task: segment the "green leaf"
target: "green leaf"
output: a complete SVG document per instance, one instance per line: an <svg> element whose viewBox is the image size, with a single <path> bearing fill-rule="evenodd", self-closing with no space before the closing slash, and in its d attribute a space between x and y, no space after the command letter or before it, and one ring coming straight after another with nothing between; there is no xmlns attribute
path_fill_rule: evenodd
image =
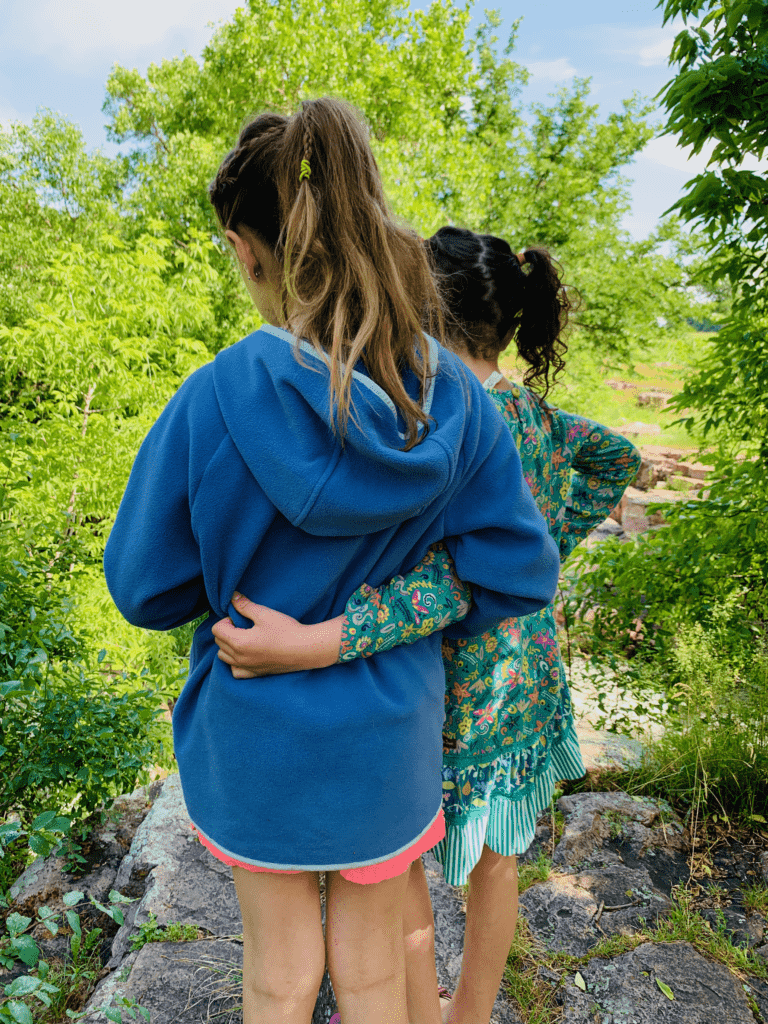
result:
<svg viewBox="0 0 768 1024"><path fill-rule="evenodd" d="M33 967L37 962L40 956L40 952L36 942L30 935L22 935L11 940L11 947L18 958L28 966Z"/></svg>
<svg viewBox="0 0 768 1024"><path fill-rule="evenodd" d="M574 985L582 991L586 992L586 984L580 972L576 972L574 979Z"/></svg>
<svg viewBox="0 0 768 1024"><path fill-rule="evenodd" d="M19 1024L33 1024L33 1018L30 1009L25 1003L13 1000L8 1002L7 1007L15 1021Z"/></svg>
<svg viewBox="0 0 768 1024"><path fill-rule="evenodd" d="M82 931L79 917L73 910L67 910L65 913L66 918L72 930L79 939L82 935Z"/></svg>
<svg viewBox="0 0 768 1024"><path fill-rule="evenodd" d="M116 1024L122 1024L122 1014L120 1010L113 1008L108 1008L103 1011L108 1020L112 1021Z"/></svg>
<svg viewBox="0 0 768 1024"><path fill-rule="evenodd" d="M27 974L17 978L9 985L5 987L5 994L8 996L24 996L33 993L42 983L40 979L32 977Z"/></svg>
<svg viewBox="0 0 768 1024"><path fill-rule="evenodd" d="M119 891L112 889L109 894L109 899L111 903L117 903L128 904L136 901L137 898L128 897L120 893Z"/></svg>
<svg viewBox="0 0 768 1024"><path fill-rule="evenodd" d="M674 1000L674 995L670 987L664 982L657 978L656 983L658 987L665 996L670 1000Z"/></svg>
<svg viewBox="0 0 768 1024"><path fill-rule="evenodd" d="M32 922L32 917L23 916L15 912L6 917L6 927L11 937L14 938L24 931Z"/></svg>
<svg viewBox="0 0 768 1024"><path fill-rule="evenodd" d="M32 851L39 856L47 857L53 847L54 844L49 841L42 836L33 834L29 838L29 846Z"/></svg>
<svg viewBox="0 0 768 1024"><path fill-rule="evenodd" d="M32 829L43 829L49 827L56 817L56 812L52 810L48 810L37 816L32 823Z"/></svg>
<svg viewBox="0 0 768 1024"><path fill-rule="evenodd" d="M84 894L77 890L73 890L63 895L63 902L65 906L72 907L84 899Z"/></svg>

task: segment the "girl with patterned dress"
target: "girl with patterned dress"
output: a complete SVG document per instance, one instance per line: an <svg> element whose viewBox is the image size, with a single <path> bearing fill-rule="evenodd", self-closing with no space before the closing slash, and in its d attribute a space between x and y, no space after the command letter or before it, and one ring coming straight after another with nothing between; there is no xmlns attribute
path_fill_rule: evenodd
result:
<svg viewBox="0 0 768 1024"><path fill-rule="evenodd" d="M557 780L580 778L584 773L557 636L553 604L535 613L506 620L476 638L444 638L442 648L446 677L442 780L446 835L432 850L450 885L469 883L464 952L460 979L452 1000L443 1004L443 1019L451 1024L489 1022L516 925L517 905L516 857L530 846L539 813L550 803ZM563 369L561 335L569 305L552 261L543 250L530 249L517 258L504 240L444 227L428 243L449 312L448 343L481 380L517 444L527 482L563 559L612 511L639 468L640 455L629 441L597 423L549 406L535 389L505 380L497 360L512 339L528 365L525 380L547 394L550 372ZM334 657L342 662L375 657L399 644L410 644L463 618L472 602L472 588L460 581L446 547L436 544L413 570L376 589L364 584L349 600L331 635L275 616L272 611L243 600L239 610L256 624L249 630L237 630L226 620L215 627L221 656L241 679L256 674ZM412 864L404 919L409 1017L412 1024L439 1020L434 963L434 924L421 860Z"/></svg>

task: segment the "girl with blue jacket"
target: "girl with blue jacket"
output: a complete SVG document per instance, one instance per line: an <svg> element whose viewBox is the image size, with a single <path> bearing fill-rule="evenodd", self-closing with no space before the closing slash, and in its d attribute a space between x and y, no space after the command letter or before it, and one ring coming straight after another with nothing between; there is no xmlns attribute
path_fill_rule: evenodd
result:
<svg viewBox="0 0 768 1024"><path fill-rule="evenodd" d="M558 646L553 606L508 622L470 640L444 632L443 653L447 679L442 777L446 835L433 850L450 885L469 885L461 976L452 1000L442 1004L445 1024L488 1024L516 927L517 905L516 857L530 846L538 814L550 803L557 780L579 778L584 772L571 710L570 695ZM628 440L594 422L549 406L543 399L562 365L565 346L561 338L569 303L555 264L544 250L531 248L516 257L505 240L447 226L426 242L447 301L448 343L485 386L520 449L524 475L563 559L612 511L638 470L640 455ZM302 625L238 597L237 609L256 624L249 630L235 629L227 619L213 626L220 654L238 678L274 671L380 655L398 643L411 643L464 617L472 603L472 589L458 579L446 546L439 544L409 572L380 587L362 586L348 601L345 617L319 627ZM432 939L434 929L425 872L419 860L412 863L404 918L409 1018L412 1024L441 1024ZM505 380L497 361L511 340L526 365L526 388Z"/></svg>
<svg viewBox="0 0 768 1024"><path fill-rule="evenodd" d="M411 862L442 837L441 773L445 675L436 634L365 660L243 682L218 657L211 626L228 613L238 623L231 595L239 590L310 625L342 614L348 595L366 581L378 586L417 562L442 539L461 577L473 585L473 606L466 619L448 628L455 638L481 633L505 617L533 612L551 601L557 582L558 553L522 475L519 456L509 432L476 379L423 329L440 335L439 301L422 243L391 219L364 126L345 103L324 99L304 103L293 116L263 114L246 125L211 186L211 201L265 325L192 374L169 402L140 448L105 551L105 577L118 608L135 625L164 631L208 614L194 635L188 679L173 712L174 746L190 818L213 855L232 864L244 925L244 1023L309 1022L325 964L317 872L326 871L328 967L345 1024L406 1024L401 910Z"/></svg>

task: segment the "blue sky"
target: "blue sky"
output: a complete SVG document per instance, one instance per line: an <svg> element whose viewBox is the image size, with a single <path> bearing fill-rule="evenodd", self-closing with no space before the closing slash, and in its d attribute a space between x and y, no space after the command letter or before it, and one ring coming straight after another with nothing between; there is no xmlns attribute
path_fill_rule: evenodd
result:
<svg viewBox="0 0 768 1024"><path fill-rule="evenodd" d="M237 0L131 0L130 4L109 0L0 0L0 123L13 119L30 120L37 107L46 106L61 111L80 125L90 147L105 146L104 116L101 112L106 78L114 62L145 70L149 63L179 54L184 49L197 56L210 34L209 22L227 18L239 5ZM514 59L530 68L532 77L522 96L525 101L544 101L549 93L578 76L592 78L593 98L604 112L620 109L621 100L635 91L652 97L670 77L667 58L676 27L661 28L661 15L652 0L582 0L581 4L562 0L501 0L487 5L500 10L503 20L500 32L505 41L514 18L522 17ZM704 166L701 156L688 161L670 137L653 140L626 173L634 179L632 190L633 207L624 224L636 238L650 232L660 214L679 196L682 185ZM475 22L485 6L482 2L475 7Z"/></svg>

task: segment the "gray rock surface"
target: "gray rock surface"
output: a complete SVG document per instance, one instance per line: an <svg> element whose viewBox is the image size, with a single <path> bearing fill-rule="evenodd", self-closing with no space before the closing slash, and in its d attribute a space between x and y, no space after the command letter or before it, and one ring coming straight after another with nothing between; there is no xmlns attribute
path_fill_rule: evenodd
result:
<svg viewBox="0 0 768 1024"><path fill-rule="evenodd" d="M768 982L760 979L750 979L748 986L751 996L754 1000L763 1019L768 1021Z"/></svg>
<svg viewBox="0 0 768 1024"><path fill-rule="evenodd" d="M716 909L704 908L699 911L701 915L710 925L713 931L723 928L732 944L747 948L751 948L760 944L763 940L765 933L765 921L759 914L747 915L731 908Z"/></svg>
<svg viewBox="0 0 768 1024"><path fill-rule="evenodd" d="M120 996L150 1010L152 1024L192 1024L215 1019L218 1024L242 1024L242 943L223 940L191 942L164 942L148 944L126 958L118 970L99 986L91 999L85 1020L90 1024L109 1024L102 1007L119 1006Z"/></svg>
<svg viewBox="0 0 768 1024"><path fill-rule="evenodd" d="M52 862L39 863L17 884L15 908L32 912L42 899L55 907L64 891L77 887L103 901L111 887L136 897L121 928L103 959L110 970L87 1003L87 1024L107 1024L104 1010L125 1000L150 1010L152 1024L241 1024L242 928L231 872L207 852L191 831L177 776L171 776L155 789L151 811L137 807L129 850L123 826L109 824L93 845L88 875L72 881ZM554 871L546 882L534 884L520 896L520 913L540 947L584 957L606 936L634 934L669 912L671 886L688 878L688 836L664 801L639 800L622 793L581 793L559 800L565 827L554 852ZM645 942L636 949L612 958L594 957L579 968L587 991L574 985L575 971L540 963L539 981L550 986L563 1011L563 1024L759 1024L768 1024L768 982L752 976L738 979L722 966L708 961L686 942L656 944ZM714 929L725 927L729 937L768 961L766 922L759 914L745 912L739 892L746 878L759 878L760 852L725 844L713 856L715 877L694 890L697 910ZM439 983L454 989L461 969L464 928L464 891L447 886L433 855L424 858L436 924L436 955ZM188 942L154 942L132 952L131 941L152 914L160 927L175 923L194 925L199 938ZM327 1024L337 1009L327 973L316 1004L312 1024ZM492 1024L521 1024L522 1018L502 989L495 1003ZM541 816L530 858L552 849L552 815ZM655 981L667 983L676 997L669 1001Z"/></svg>
<svg viewBox="0 0 768 1024"><path fill-rule="evenodd" d="M742 986L724 966L707 961L688 942L658 944L646 943L629 952L612 959L595 958L581 968L580 973L586 985L586 992L579 991L574 982L575 972L570 974L563 990L564 1008L563 1024L660 1024L755 1024L755 1019ZM675 999L670 1000L658 986L657 980L669 986Z"/></svg>
<svg viewBox="0 0 768 1024"><path fill-rule="evenodd" d="M561 869L572 870L588 860L590 856L603 847L604 842L614 831L623 829L625 825L634 824L648 829L660 817L660 805L650 800L631 797L621 792L609 793L582 793L571 796L561 797L557 805L566 818L564 831L553 857L553 864ZM672 812L668 809L668 821L676 820Z"/></svg>
<svg viewBox="0 0 768 1024"><path fill-rule="evenodd" d="M115 969L130 949L130 936L154 915L158 925L163 926L176 922L195 925L204 932L221 937L241 932L239 907L230 869L209 854L192 831L184 802L178 774L168 776L150 811L139 826L128 854L121 863L114 885L121 892L136 885L138 879L145 879L143 896L138 903L131 905L113 944L109 968Z"/></svg>

